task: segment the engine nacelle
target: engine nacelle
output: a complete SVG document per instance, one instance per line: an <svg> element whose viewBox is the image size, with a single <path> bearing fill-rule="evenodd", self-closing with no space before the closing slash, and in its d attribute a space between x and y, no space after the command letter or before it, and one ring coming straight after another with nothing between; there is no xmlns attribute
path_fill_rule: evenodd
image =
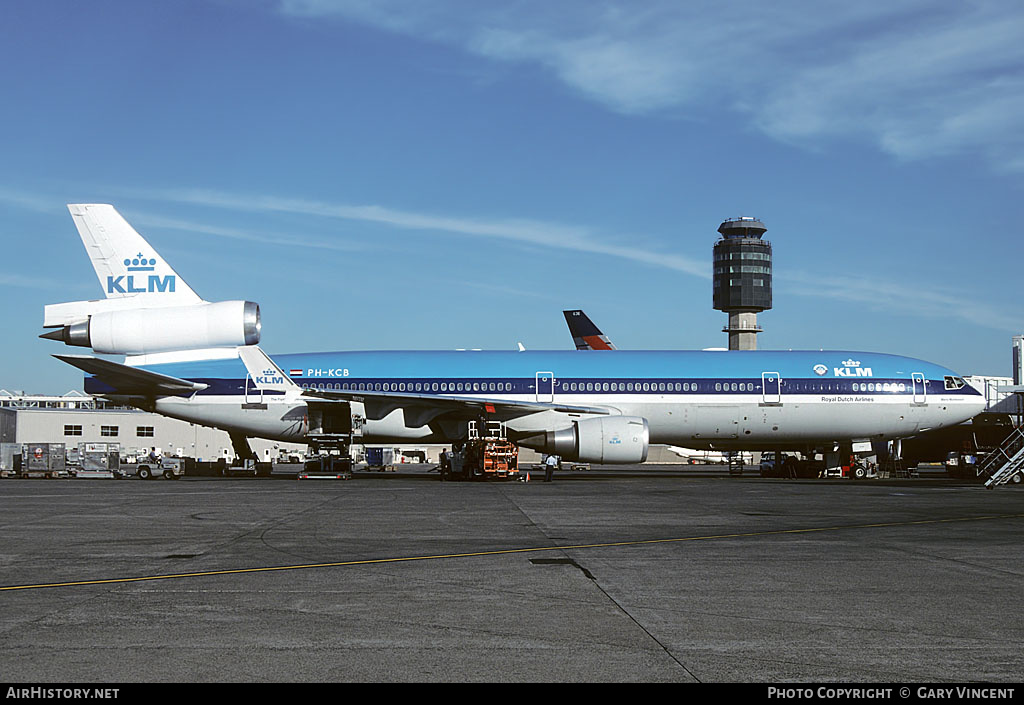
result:
<svg viewBox="0 0 1024 705"><path fill-rule="evenodd" d="M226 301L185 306L105 311L93 314L86 321L65 326L41 337L63 341L68 345L92 348L95 352L104 354L137 355L171 351L254 345L260 341L261 323L258 303L245 301Z"/></svg>
<svg viewBox="0 0 1024 705"><path fill-rule="evenodd" d="M519 444L545 453L558 455L565 460L606 464L625 464L642 463L647 459L649 444L649 429L647 420L641 417L611 416L584 419L572 422L571 427L532 436L520 440Z"/></svg>

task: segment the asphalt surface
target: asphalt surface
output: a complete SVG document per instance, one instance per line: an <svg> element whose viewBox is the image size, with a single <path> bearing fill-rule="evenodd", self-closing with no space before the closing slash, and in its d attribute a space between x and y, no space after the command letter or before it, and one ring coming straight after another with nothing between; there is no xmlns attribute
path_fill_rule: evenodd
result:
<svg viewBox="0 0 1024 705"><path fill-rule="evenodd" d="M181 480L0 480L0 669L6 682L518 682L1018 682L1024 673L1024 585L1021 544L1024 527L1024 489L1006 486L995 490L943 480L785 480L677 470L560 473L552 483L532 482L442 483L424 467L335 481L187 477Z"/></svg>

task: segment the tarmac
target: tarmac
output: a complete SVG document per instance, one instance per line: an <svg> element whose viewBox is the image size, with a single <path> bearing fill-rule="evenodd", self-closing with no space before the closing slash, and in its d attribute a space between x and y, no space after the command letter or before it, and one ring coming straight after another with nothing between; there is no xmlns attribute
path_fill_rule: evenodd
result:
<svg viewBox="0 0 1024 705"><path fill-rule="evenodd" d="M1021 538L1024 527L1024 485L995 488L936 478L895 480L781 480L665 466L558 473L550 484L533 472L530 482L441 483L428 466L411 466L394 473L363 473L342 481L186 477L181 480L0 480L0 667L4 681L25 683L582 682L910 683L1019 682L1024 674L1024 583Z"/></svg>

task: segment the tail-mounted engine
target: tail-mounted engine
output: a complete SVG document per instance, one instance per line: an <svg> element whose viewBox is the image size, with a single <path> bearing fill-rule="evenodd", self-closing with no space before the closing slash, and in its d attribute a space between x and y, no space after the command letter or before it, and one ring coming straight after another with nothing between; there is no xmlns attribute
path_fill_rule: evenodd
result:
<svg viewBox="0 0 1024 705"><path fill-rule="evenodd" d="M98 354L137 355L171 351L255 345L260 341L261 323L258 303L246 301L226 301L182 306L101 311L93 313L84 320L67 324L40 337L62 341L68 345L92 348Z"/></svg>

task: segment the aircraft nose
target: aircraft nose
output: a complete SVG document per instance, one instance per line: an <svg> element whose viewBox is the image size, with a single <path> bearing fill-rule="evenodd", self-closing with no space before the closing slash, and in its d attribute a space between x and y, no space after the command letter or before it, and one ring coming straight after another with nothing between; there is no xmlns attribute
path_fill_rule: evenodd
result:
<svg viewBox="0 0 1024 705"><path fill-rule="evenodd" d="M985 398L980 396L970 404L971 410L972 408L971 415L972 417L984 411L987 407L987 402Z"/></svg>

